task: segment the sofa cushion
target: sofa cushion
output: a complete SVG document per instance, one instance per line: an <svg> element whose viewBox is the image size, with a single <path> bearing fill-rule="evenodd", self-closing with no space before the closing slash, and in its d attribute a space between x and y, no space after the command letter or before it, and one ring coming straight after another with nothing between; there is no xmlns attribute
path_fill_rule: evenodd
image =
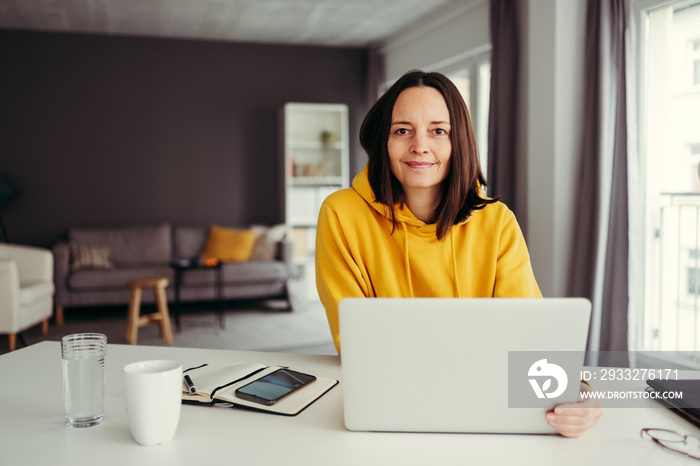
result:
<svg viewBox="0 0 700 466"><path fill-rule="evenodd" d="M221 227L217 225L211 225L207 241L204 250L200 256L205 259L214 258L222 261L233 262L246 262L250 257L258 235L251 230L245 230Z"/></svg>
<svg viewBox="0 0 700 466"><path fill-rule="evenodd" d="M108 270L81 270L71 274L68 280L69 289L84 291L91 290L127 289L127 281L135 278L158 277L168 278L170 282L170 286L173 286L173 270L168 266L145 266L136 268L120 268Z"/></svg>
<svg viewBox="0 0 700 466"><path fill-rule="evenodd" d="M257 239L249 261L269 261L274 260L278 255L278 244L286 235L286 224L280 224L269 227L260 225L252 225L250 229L259 235Z"/></svg>
<svg viewBox="0 0 700 466"><path fill-rule="evenodd" d="M174 257L179 259L184 258L193 258L198 257L203 250L207 239L208 231L208 227L184 226L175 226L173 235L174 241Z"/></svg>
<svg viewBox="0 0 700 466"><path fill-rule="evenodd" d="M111 261L117 266L133 266L153 264L168 264L171 259L172 250L171 227L168 223L160 225L120 227L116 228L74 229L69 230L69 240L82 243L100 246L105 246L109 248Z"/></svg>
<svg viewBox="0 0 700 466"><path fill-rule="evenodd" d="M289 278L289 272L285 263L274 261L267 261L263 262L227 263L222 265L222 280L226 286L232 284L241 285L251 283L267 283L271 282L284 281ZM182 272L182 285L183 289L189 287L199 287L212 286L216 283L217 273L216 269L195 269Z"/></svg>
<svg viewBox="0 0 700 466"><path fill-rule="evenodd" d="M74 242L69 243L70 249L70 268L72 272L82 269L110 269L115 267L109 259L110 251L107 246L99 246Z"/></svg>
<svg viewBox="0 0 700 466"><path fill-rule="evenodd" d="M223 277L225 283L251 283L277 281L283 281L289 279L289 270L286 263L275 261L255 261L257 262L237 263L228 263L223 265Z"/></svg>

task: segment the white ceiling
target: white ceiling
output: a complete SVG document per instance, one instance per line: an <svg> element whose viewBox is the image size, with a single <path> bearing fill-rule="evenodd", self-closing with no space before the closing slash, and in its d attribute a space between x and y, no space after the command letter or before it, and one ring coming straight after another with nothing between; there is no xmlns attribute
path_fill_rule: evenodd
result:
<svg viewBox="0 0 700 466"><path fill-rule="evenodd" d="M473 0L0 0L0 29L14 29L80 33L214 40L356 47L382 43L398 33L420 28L426 24L448 15L457 8Z"/></svg>

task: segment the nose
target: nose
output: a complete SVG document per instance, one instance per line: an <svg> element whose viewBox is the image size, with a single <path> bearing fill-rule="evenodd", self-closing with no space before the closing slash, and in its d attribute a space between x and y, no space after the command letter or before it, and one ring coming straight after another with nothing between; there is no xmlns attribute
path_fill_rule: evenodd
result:
<svg viewBox="0 0 700 466"><path fill-rule="evenodd" d="M420 133L416 133L412 139L410 149L412 153L419 154L424 154L428 153L429 148L428 143L428 139L427 135Z"/></svg>

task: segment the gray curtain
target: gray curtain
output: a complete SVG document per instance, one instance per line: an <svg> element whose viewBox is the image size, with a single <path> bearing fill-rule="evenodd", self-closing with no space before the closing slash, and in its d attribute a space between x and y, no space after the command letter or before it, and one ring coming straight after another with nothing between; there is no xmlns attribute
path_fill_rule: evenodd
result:
<svg viewBox="0 0 700 466"><path fill-rule="evenodd" d="M517 216L519 208L516 192L517 151L518 83L520 59L519 54L521 38L518 16L519 0L490 0L490 24L492 51L491 58L491 75L488 132L488 169L487 178L489 195L500 195L502 200Z"/></svg>
<svg viewBox="0 0 700 466"><path fill-rule="evenodd" d="M385 83L386 79L385 65L384 58L378 47L373 46L368 49L365 55L364 82L364 95L366 108L359 114L364 115L371 108L380 96L381 86ZM361 171L367 162L367 158L363 150L356 154L351 154L350 161L350 179L347 181L351 184L355 175Z"/></svg>
<svg viewBox="0 0 700 466"><path fill-rule="evenodd" d="M612 185L605 266L605 277L603 291L603 300L601 308L600 351L626 351L628 347L628 315L629 293L628 268L629 260L629 237L627 126L626 59L626 35L629 12L628 0L610 1L611 46L610 50L613 67L613 79L616 79L616 97L613 145ZM607 360L598 362L611 364L616 361Z"/></svg>
<svg viewBox="0 0 700 466"><path fill-rule="evenodd" d="M626 36L629 13L628 0L588 0L586 26L584 129L579 171L580 177L575 214L574 236L569 287L570 296L588 297L592 302L594 308L588 350L617 353L600 353L594 364L627 366L628 332L628 266L629 260L628 217L626 53ZM610 173L604 177L605 169Z"/></svg>
<svg viewBox="0 0 700 466"><path fill-rule="evenodd" d="M585 60L583 124L585 136L582 140L579 165L579 181L575 209L571 274L569 281L569 295L593 299L595 285L596 255L599 224L598 216L600 200L600 165L599 148L601 144L600 127L598 123L601 111L600 98L601 41L600 2L593 0L588 2L585 35L586 39L584 60Z"/></svg>

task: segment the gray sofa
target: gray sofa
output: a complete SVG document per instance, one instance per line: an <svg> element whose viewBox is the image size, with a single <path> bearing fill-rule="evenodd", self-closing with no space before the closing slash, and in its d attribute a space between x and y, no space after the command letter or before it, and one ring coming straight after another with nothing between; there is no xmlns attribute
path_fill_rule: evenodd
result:
<svg viewBox="0 0 700 466"><path fill-rule="evenodd" d="M67 240L56 243L53 248L56 316L57 323L62 325L65 308L111 305L127 305L130 297L127 281L134 278L155 277L167 277L171 284L166 291L168 301L173 302L175 298L174 283L174 271L170 266L172 260L197 257L203 251L210 228L197 226L174 226L166 224L92 229L76 228L69 230ZM290 242L285 238L275 244L272 260L252 260L247 262L227 263L222 264L223 299L286 298L292 308L292 300L289 293L289 281L292 277L293 265L292 248ZM193 269L182 272L180 294L181 302L212 301L216 299L216 272L212 270ZM71 243L101 247L108 251L111 268L83 268L71 271ZM142 298L143 302L154 302L154 294L146 292Z"/></svg>

